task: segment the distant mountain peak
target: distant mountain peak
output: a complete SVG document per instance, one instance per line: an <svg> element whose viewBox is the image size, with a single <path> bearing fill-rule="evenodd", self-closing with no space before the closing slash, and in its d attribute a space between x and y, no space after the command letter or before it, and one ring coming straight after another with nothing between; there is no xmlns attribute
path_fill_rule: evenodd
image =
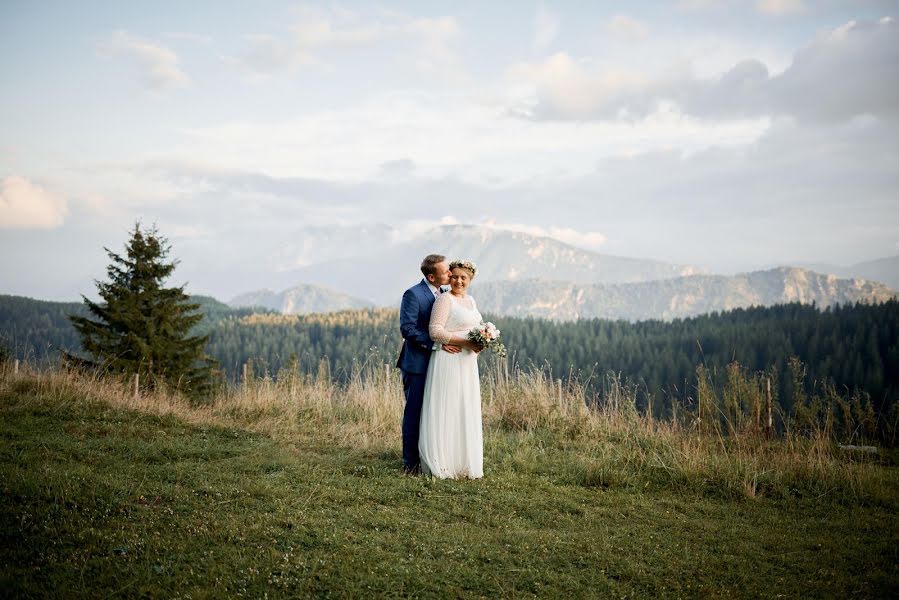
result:
<svg viewBox="0 0 899 600"><path fill-rule="evenodd" d="M505 281L526 278L567 281L579 284L635 282L668 279L703 271L695 266L673 264L662 261L614 256L583 249L551 237L481 225L461 224L444 224L400 242L374 245L364 257L357 256L322 262L284 272L278 275L285 287L296 281L303 281L355 296L363 295L378 306L397 306L404 290L421 279L419 265L422 257L438 251L449 259L463 258L478 263L479 271L474 286L493 281ZM360 265L390 265L389 269L360 269Z"/></svg>

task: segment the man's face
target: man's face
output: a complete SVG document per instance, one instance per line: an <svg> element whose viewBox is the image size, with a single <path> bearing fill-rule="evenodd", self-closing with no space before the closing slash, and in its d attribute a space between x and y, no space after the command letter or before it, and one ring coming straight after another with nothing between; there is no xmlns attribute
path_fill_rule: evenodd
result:
<svg viewBox="0 0 899 600"><path fill-rule="evenodd" d="M428 281L434 285L439 287L448 284L450 279L450 272L447 261L439 262L435 267L436 274L428 275Z"/></svg>

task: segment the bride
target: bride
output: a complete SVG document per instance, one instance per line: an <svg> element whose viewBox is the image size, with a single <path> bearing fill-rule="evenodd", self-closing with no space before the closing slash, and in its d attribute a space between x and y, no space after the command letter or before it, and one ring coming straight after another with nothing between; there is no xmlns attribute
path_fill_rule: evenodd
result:
<svg viewBox="0 0 899 600"><path fill-rule="evenodd" d="M423 472L439 478L483 478L483 443L480 388L477 357L481 347L467 338L468 332L483 321L473 298L466 293L477 267L471 262L456 260L450 263L450 291L439 296L434 304L429 325L429 335L435 342L463 347L460 353L452 353L441 350L436 351L430 360L426 378L420 426L419 451Z"/></svg>

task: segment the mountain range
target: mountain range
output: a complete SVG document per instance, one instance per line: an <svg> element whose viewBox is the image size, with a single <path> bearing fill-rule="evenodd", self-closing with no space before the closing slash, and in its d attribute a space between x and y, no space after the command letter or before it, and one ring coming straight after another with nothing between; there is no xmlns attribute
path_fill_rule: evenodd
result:
<svg viewBox="0 0 899 600"><path fill-rule="evenodd" d="M896 292L881 283L857 279L842 279L797 268L778 268L732 276L714 275L691 275L682 278L625 284L580 284L567 282L527 281L485 283L473 291L481 311L503 315L528 316L561 320L592 318L635 320L683 318L711 312L756 306L766 306L795 302L823 307L858 302L883 302L895 296Z"/></svg>
<svg viewBox="0 0 899 600"><path fill-rule="evenodd" d="M673 264L654 260L622 257L598 253L576 247L552 238L470 225L448 225L436 228L408 241L397 243L385 243L369 249L365 255L313 264L279 273L277 282L284 290L299 283L316 285L367 300L379 306L392 306L397 304L404 290L421 279L419 266L423 256L438 252L450 259L465 258L474 261L479 267L477 282L545 279L586 283L630 283L679 277L704 272L695 266Z"/></svg>
<svg viewBox="0 0 899 600"><path fill-rule="evenodd" d="M841 266L823 263L798 264L798 266L817 272L832 274L845 278L859 278L880 282L895 290L899 290L899 255L858 263L848 266Z"/></svg>
<svg viewBox="0 0 899 600"><path fill-rule="evenodd" d="M438 250L449 258L463 257L473 260L480 268L471 290L482 310L501 315L527 315L562 320L596 317L631 320L676 318L752 305L762 306L795 301L826 306L858 301L873 302L889 299L899 287L899 256L845 267L806 264L805 268L783 267L728 276L711 274L696 266L603 254L573 246L552 238L471 225L445 225L403 242L391 241L385 228L358 233L372 246L365 256L351 256L315 263L313 249L299 239L293 249L304 248L302 260L311 264L281 272L276 279L284 289L278 293L266 290L243 293L228 302L231 307L256 306L294 315L375 306L396 307L404 290L421 279L417 266L423 256Z"/></svg>

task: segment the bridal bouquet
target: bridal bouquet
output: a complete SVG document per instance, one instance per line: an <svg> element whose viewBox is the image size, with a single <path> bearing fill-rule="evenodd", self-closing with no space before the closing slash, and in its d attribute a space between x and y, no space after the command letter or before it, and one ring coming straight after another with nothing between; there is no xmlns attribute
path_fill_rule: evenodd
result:
<svg viewBox="0 0 899 600"><path fill-rule="evenodd" d="M503 343L499 341L500 332L492 322L483 322L471 329L468 334L468 339L477 343L484 347L492 350L498 357L506 357L506 349Z"/></svg>

